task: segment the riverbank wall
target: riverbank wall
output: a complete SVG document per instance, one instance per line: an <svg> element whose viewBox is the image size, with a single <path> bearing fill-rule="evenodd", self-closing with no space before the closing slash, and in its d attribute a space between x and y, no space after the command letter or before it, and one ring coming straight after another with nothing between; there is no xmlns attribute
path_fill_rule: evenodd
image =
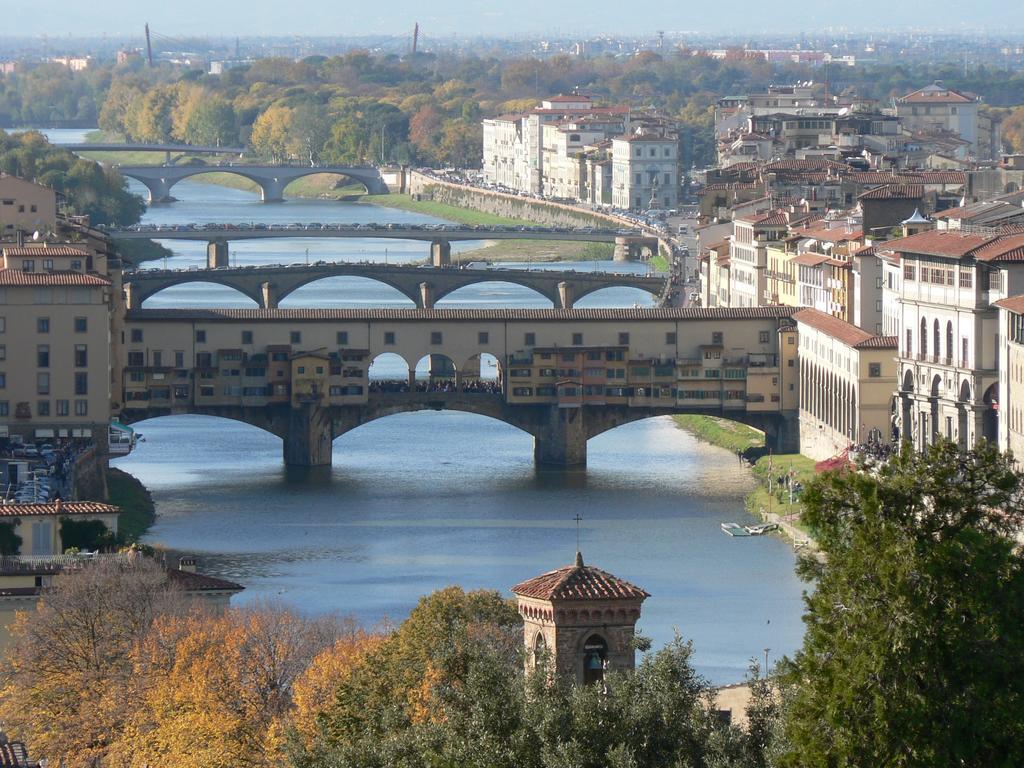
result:
<svg viewBox="0 0 1024 768"><path fill-rule="evenodd" d="M70 484L73 500L92 500L99 501L108 499L108 490L106 481L107 463L107 454L97 446L93 446L78 455L71 470L72 475Z"/></svg>

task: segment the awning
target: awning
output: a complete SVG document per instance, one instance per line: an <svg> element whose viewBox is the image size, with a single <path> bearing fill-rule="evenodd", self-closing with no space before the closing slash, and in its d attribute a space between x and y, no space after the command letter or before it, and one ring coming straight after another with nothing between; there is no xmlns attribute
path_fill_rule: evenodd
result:
<svg viewBox="0 0 1024 768"><path fill-rule="evenodd" d="M131 427L113 419L110 424L110 428L117 431L124 432L130 434L134 434L135 430Z"/></svg>

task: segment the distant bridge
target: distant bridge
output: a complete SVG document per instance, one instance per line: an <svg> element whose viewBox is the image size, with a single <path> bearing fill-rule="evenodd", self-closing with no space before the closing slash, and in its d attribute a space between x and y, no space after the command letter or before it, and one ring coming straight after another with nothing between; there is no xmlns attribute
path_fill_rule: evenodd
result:
<svg viewBox="0 0 1024 768"><path fill-rule="evenodd" d="M477 227L454 225L342 224L314 225L295 225L208 224L200 226L164 226L142 225L124 229L107 229L107 234L114 239L144 239L204 241L208 243L208 268L229 266L228 242L235 240L286 238L338 238L418 240L430 242L433 266L444 267L451 263L451 242L486 240L554 240L616 243L616 260L638 260L645 249L653 255L658 252L658 240L635 230L617 230L590 228L498 227Z"/></svg>
<svg viewBox="0 0 1024 768"><path fill-rule="evenodd" d="M260 187L262 201L267 202L282 202L284 190L291 182L307 176L319 174L331 174L343 176L362 184L369 194L383 194L389 192L378 169L371 166L296 166L234 163L223 165L159 165L122 165L118 168L123 175L141 182L148 188L150 203L173 202L171 191L174 185L185 179L208 173L225 173L237 175L251 180ZM93 148L102 145L85 145Z"/></svg>
<svg viewBox="0 0 1024 768"><path fill-rule="evenodd" d="M452 269L366 263L330 263L310 265L173 270L152 270L125 272L123 278L130 308L138 309L146 299L172 286L198 282L214 283L232 288L256 302L259 307L269 309L278 307L280 301L301 287L324 278L344 276L369 278L393 287L421 308L431 309L436 302L458 289L473 284L496 281L512 283L532 289L552 302L555 308L571 308L577 300L598 290L609 287L632 287L660 297L665 288L665 278L660 276L595 272L540 270Z"/></svg>
<svg viewBox="0 0 1024 768"><path fill-rule="evenodd" d="M245 152L245 147L210 146L163 143L70 143L58 145L73 152L159 152L172 153L177 152L191 154L233 154L240 155Z"/></svg>

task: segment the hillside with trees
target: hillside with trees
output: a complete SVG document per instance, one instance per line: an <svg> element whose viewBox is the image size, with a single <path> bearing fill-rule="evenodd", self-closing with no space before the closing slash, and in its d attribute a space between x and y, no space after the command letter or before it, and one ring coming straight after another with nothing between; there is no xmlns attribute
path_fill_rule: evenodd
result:
<svg viewBox="0 0 1024 768"><path fill-rule="evenodd" d="M215 76L162 63L149 69L136 59L121 65L96 66L80 74L52 65L42 65L0 78L0 125L39 125L61 122L96 124L111 134L135 141L168 141L217 145L246 144L268 159L296 162L377 162L469 167L480 165L481 117L524 110L546 95L581 91L603 102L663 110L682 124L684 162L701 167L714 162L713 118L717 98L764 88L769 84L821 79L821 70L797 64L771 64L738 50L722 60L680 49L663 55L649 51L630 57L571 57L501 59L490 57L420 54L402 57L357 51L334 57L313 56L299 61L269 57ZM830 87L835 94L849 87L886 105L891 99L939 78L950 86L979 93L994 108L1024 104L1024 73L981 68L965 71L961 65L928 65L869 65L832 70Z"/></svg>

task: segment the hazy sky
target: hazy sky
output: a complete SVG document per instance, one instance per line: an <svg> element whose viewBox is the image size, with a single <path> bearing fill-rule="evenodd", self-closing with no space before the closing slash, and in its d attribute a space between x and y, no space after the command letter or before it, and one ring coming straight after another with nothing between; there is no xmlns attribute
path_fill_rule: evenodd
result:
<svg viewBox="0 0 1024 768"><path fill-rule="evenodd" d="M162 0L151 2L129 0L33 0L29 3L0 0L1 17L8 20L4 35L79 36L140 34L146 20L154 30L169 36L186 34L213 37L240 35L322 35L403 34L418 20L426 36L457 34L499 36L545 34L565 36L580 34L653 32L657 30L754 33L758 31L815 30L831 25L868 29L937 27L947 30L978 27L1018 32L1024 30L1024 3L1020 0L913 0L896 4L888 0L818 0L736 0L719 3L700 3L683 0L650 0L636 5L615 0L516 0L512 2L482 2L478 0L381 0L366 2L347 0Z"/></svg>

